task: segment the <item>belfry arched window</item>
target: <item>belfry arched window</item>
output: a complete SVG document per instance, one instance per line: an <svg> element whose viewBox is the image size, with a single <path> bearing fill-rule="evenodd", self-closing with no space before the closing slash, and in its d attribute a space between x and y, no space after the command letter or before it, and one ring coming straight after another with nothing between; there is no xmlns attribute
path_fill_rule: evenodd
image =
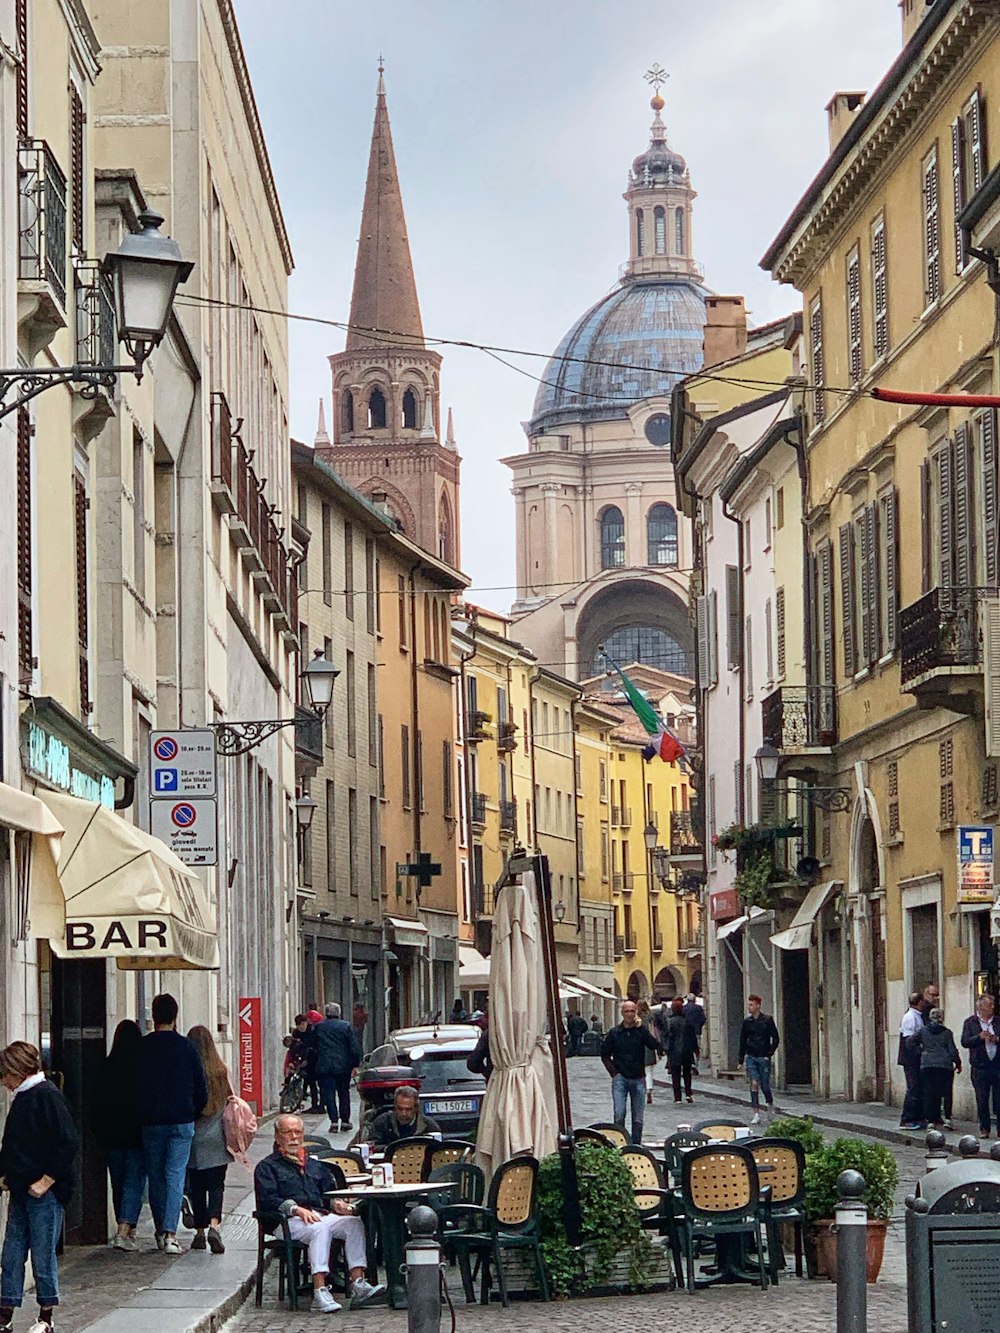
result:
<svg viewBox="0 0 1000 1333"><path fill-rule="evenodd" d="M403 394L402 407L402 424L404 429L417 429L418 423L418 408L417 397L412 388L408 388Z"/></svg>
<svg viewBox="0 0 1000 1333"><path fill-rule="evenodd" d="M380 429L386 427L386 401L384 393L376 387L371 390L368 400L368 428L373 429Z"/></svg>
<svg viewBox="0 0 1000 1333"><path fill-rule="evenodd" d="M683 255L686 250L685 221L684 208L678 207L675 211L675 249L678 255Z"/></svg>
<svg viewBox="0 0 1000 1333"><path fill-rule="evenodd" d="M661 206L657 206L654 211L655 253L660 256L666 253L666 222L665 209Z"/></svg>
<svg viewBox="0 0 1000 1333"><path fill-rule="evenodd" d="M674 567L678 566L678 530L676 512L669 504L660 503L651 507L647 516L647 562L649 566Z"/></svg>
<svg viewBox="0 0 1000 1333"><path fill-rule="evenodd" d="M354 402L353 395L350 389L344 389L342 396L342 422L343 430L347 433L353 433L354 429Z"/></svg>
<svg viewBox="0 0 1000 1333"><path fill-rule="evenodd" d="M601 554L601 569L608 569L625 566L625 525L621 510L615 506L609 506L602 514L600 520Z"/></svg>
<svg viewBox="0 0 1000 1333"><path fill-rule="evenodd" d="M645 219L643 209L637 209L635 215L636 237L636 252L637 256L642 257L645 253Z"/></svg>

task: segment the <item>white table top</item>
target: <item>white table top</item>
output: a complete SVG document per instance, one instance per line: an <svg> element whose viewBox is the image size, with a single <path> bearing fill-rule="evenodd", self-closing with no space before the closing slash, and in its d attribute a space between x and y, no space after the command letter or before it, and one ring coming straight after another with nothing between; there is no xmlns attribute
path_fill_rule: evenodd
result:
<svg viewBox="0 0 1000 1333"><path fill-rule="evenodd" d="M455 1181L442 1181L411 1184L395 1183L391 1185L376 1186L367 1184L358 1187L327 1191L327 1197L357 1198L369 1196L373 1197L400 1196L445 1192L455 1188Z"/></svg>

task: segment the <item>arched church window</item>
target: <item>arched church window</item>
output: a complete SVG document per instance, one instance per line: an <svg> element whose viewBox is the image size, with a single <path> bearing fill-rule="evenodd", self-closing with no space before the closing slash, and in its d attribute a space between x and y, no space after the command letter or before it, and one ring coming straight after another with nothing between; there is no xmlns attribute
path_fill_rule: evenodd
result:
<svg viewBox="0 0 1000 1333"><path fill-rule="evenodd" d="M417 429L418 423L418 408L417 397L412 388L408 388L403 394L402 407L402 424L404 429Z"/></svg>
<svg viewBox="0 0 1000 1333"><path fill-rule="evenodd" d="M609 569L625 566L625 525L621 510L615 506L610 506L602 513L600 521L601 549L601 569Z"/></svg>
<svg viewBox="0 0 1000 1333"><path fill-rule="evenodd" d="M591 665L591 675L596 676L606 673L609 658L624 665L637 662L681 675L690 675L690 664L686 651L670 633L658 627L645 625L633 625L620 628L605 637L603 649L596 652ZM604 689L615 690L619 688L617 680L609 675Z"/></svg>
<svg viewBox="0 0 1000 1333"><path fill-rule="evenodd" d="M386 401L384 393L376 387L371 390L368 401L368 429L381 429L386 427Z"/></svg>
<svg viewBox="0 0 1000 1333"><path fill-rule="evenodd" d="M666 224L665 209L661 206L657 206L654 211L655 253L660 256L666 253Z"/></svg>
<svg viewBox="0 0 1000 1333"><path fill-rule="evenodd" d="M659 503L650 508L647 518L647 543L648 551L647 562L649 566L674 567L678 566L678 530L676 513L669 504Z"/></svg>
<svg viewBox="0 0 1000 1333"><path fill-rule="evenodd" d="M350 389L346 389L343 393L342 398L342 422L343 428L346 433L353 433L354 429L354 404L353 395Z"/></svg>
<svg viewBox="0 0 1000 1333"><path fill-rule="evenodd" d="M685 227L685 217L683 208L679 207L675 210L675 249L677 254L682 255L686 252Z"/></svg>
<svg viewBox="0 0 1000 1333"><path fill-rule="evenodd" d="M644 211L638 208L635 215L636 235L636 250L637 256L642 257L645 253L645 224Z"/></svg>
<svg viewBox="0 0 1000 1333"><path fill-rule="evenodd" d="M452 563L452 525L450 508L446 496L442 495L439 507L438 530L438 557L447 563Z"/></svg>

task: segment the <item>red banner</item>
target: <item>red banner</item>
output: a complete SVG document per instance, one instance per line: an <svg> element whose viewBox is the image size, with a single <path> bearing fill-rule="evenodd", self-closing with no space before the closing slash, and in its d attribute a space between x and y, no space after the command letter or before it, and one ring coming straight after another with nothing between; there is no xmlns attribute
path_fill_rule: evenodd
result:
<svg viewBox="0 0 1000 1333"><path fill-rule="evenodd" d="M240 1096L252 1105L257 1115L261 1116L264 1110L263 1091L263 1059L260 997L245 997L238 1000L238 1051Z"/></svg>
<svg viewBox="0 0 1000 1333"><path fill-rule="evenodd" d="M715 892L710 895L710 910L712 919L717 922L722 922L733 919L740 915L740 908L738 894L735 886Z"/></svg>

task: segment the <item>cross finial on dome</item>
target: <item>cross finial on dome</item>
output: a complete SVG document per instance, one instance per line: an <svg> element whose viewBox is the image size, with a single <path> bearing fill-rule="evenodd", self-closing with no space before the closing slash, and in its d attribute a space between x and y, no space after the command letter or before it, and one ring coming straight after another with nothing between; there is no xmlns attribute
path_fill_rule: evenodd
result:
<svg viewBox="0 0 1000 1333"><path fill-rule="evenodd" d="M664 108L665 102L660 90L662 86L670 76L657 62L642 76L654 88L654 94L650 102L651 108L655 111L652 129L653 140L665 140L665 128L661 119L661 112Z"/></svg>
<svg viewBox="0 0 1000 1333"><path fill-rule="evenodd" d="M384 95L385 91L384 78L384 57L380 52L378 59L378 70L379 78L378 82L377 93Z"/></svg>
<svg viewBox="0 0 1000 1333"><path fill-rule="evenodd" d="M643 75L644 79L653 87L655 95L658 95L661 87L670 76L658 63L654 63L654 65Z"/></svg>

